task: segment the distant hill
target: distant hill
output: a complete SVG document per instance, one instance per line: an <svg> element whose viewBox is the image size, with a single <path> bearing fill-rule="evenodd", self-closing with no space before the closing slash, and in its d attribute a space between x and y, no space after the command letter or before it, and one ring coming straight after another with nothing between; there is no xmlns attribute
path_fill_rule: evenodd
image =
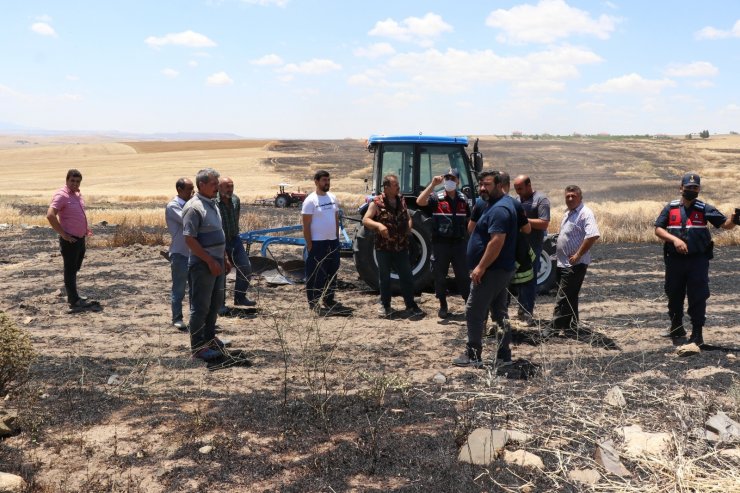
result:
<svg viewBox="0 0 740 493"><path fill-rule="evenodd" d="M95 137L96 139L118 141L122 140L131 141L182 141L205 140L223 140L244 139L244 137L236 134L230 133L188 132L175 132L147 133L125 132L113 130L104 131L88 130L56 130L28 127L8 122L0 122L0 134L47 137L54 136L58 137L62 136L67 137L78 136L85 137Z"/></svg>

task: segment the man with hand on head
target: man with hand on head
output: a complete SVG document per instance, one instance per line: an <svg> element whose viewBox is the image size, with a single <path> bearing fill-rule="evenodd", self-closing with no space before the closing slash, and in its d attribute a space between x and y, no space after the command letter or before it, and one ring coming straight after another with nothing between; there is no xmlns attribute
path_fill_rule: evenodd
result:
<svg viewBox="0 0 740 493"><path fill-rule="evenodd" d="M459 180L459 170L450 168L444 175L435 176L427 187L417 197L416 204L421 207L428 207L433 217L432 247L433 251L433 266L435 294L439 301L440 307L437 315L441 318L446 318L449 314L446 296L446 279L450 264L452 264L459 293L466 302L470 288L469 277L466 262L467 234L467 225L470 214L470 207L464 194L458 190ZM434 188L444 183L444 189L434 194Z"/></svg>
<svg viewBox="0 0 740 493"><path fill-rule="evenodd" d="M729 230L740 224L739 208L728 219L714 207L697 199L701 189L701 179L697 173L686 173L682 178L680 190L681 198L666 205L655 222L655 235L664 241L665 291L668 298L668 312L671 322L670 328L665 335L675 340L685 337L686 333L683 323L684 298L688 298L688 314L691 320L692 330L689 342L701 347L704 343L703 338L703 328L706 318L706 300L710 297L709 284L709 260L713 258L713 243L708 225Z"/></svg>
<svg viewBox="0 0 740 493"><path fill-rule="evenodd" d="M234 184L232 178L222 176L219 180L219 199L217 203L221 216L225 239L225 249L227 257L236 271L236 279L234 291L234 306L241 306L252 307L256 305L255 301L249 299L246 294L250 284L249 277L252 272L251 264L239 234L239 221L241 210L240 198L234 193ZM223 316L228 311L225 304L226 294L226 279L224 275L224 300L218 314Z"/></svg>
<svg viewBox="0 0 740 493"><path fill-rule="evenodd" d="M171 290L171 309L173 326L182 331L187 330L187 326L183 320L182 304L187 286L188 274L188 261L190 253L183 234L183 208L193 195L195 187L190 179L184 177L177 180L176 185L177 195L167 204L165 214L167 227L171 237L171 242L169 250L169 260L171 268L172 285Z"/></svg>

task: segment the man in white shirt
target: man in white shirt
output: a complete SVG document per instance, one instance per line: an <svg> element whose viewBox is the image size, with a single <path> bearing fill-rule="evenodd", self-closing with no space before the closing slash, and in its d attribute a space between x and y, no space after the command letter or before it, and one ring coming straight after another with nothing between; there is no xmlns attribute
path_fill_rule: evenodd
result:
<svg viewBox="0 0 740 493"><path fill-rule="evenodd" d="M330 173L325 170L318 170L314 176L316 190L307 196L302 205L302 215L303 233L308 253L305 270L307 299L311 309L320 313L323 306L327 313L334 311L338 312L348 310L335 300L335 290L337 274L340 265L339 226L339 205L334 194L330 193Z"/></svg>
<svg viewBox="0 0 740 493"><path fill-rule="evenodd" d="M189 178L179 178L176 183L177 195L166 205L166 224L172 239L169 251L169 257L172 278L171 299L172 320L173 326L182 331L187 331L187 326L183 320L182 304L186 289L188 277L188 260L190 251L185 242L183 231L183 224L182 211L184 206L194 193L194 184Z"/></svg>
<svg viewBox="0 0 740 493"><path fill-rule="evenodd" d="M545 329L544 333L546 337L562 330L568 333L577 333L579 320L579 293L586 274L587 268L591 260L590 249L601 236L592 210L582 203L582 190L577 185L570 185L565 188L565 199L567 210L562 220L556 248L558 285L552 322L552 326Z"/></svg>

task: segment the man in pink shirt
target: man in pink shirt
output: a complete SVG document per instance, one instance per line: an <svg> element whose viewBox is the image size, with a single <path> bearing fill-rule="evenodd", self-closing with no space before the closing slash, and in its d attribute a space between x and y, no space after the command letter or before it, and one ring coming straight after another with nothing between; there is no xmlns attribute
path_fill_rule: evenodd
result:
<svg viewBox="0 0 740 493"><path fill-rule="evenodd" d="M80 192L80 186L82 178L80 171L71 168L66 175L66 185L55 193L47 213L47 219L54 230L60 235L59 242L64 265L64 282L69 305L72 310L88 307L91 303L77 292L77 273L80 269L85 255L85 237L90 234L88 227L84 201Z"/></svg>

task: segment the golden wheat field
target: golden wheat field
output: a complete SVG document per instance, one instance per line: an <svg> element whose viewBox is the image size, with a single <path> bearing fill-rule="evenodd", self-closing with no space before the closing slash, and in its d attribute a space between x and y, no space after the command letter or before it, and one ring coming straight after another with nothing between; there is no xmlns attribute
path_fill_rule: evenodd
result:
<svg viewBox="0 0 740 493"><path fill-rule="evenodd" d="M164 227L163 206L174 194L174 182L181 176L193 177L202 167L212 167L234 180L237 192L246 206L257 200L274 197L279 183L289 183L288 191L313 191L312 175L317 169L326 168L332 172L332 188L349 214L362 202L366 187L364 180L371 177L372 157L361 140L309 141L275 141L253 140L103 142L90 138L60 140L12 140L6 136L0 140L0 170L12 185L0 195L0 223L46 226L45 207L54 191L63 184L67 168L78 168L83 174L82 190L87 202L90 222ZM702 174L702 198L727 213L740 204L740 135L726 135L703 139L581 139L567 138L547 140L480 136L486 166L509 171L512 176L523 173L531 175L535 188L547 193L553 205L551 232L556 232L563 212L562 188L574 182L583 188L586 202L593 208L602 227L603 241L654 241L652 222L665 202L677 196L678 180L683 172L690 170ZM718 233L717 244L739 244L740 231Z"/></svg>

